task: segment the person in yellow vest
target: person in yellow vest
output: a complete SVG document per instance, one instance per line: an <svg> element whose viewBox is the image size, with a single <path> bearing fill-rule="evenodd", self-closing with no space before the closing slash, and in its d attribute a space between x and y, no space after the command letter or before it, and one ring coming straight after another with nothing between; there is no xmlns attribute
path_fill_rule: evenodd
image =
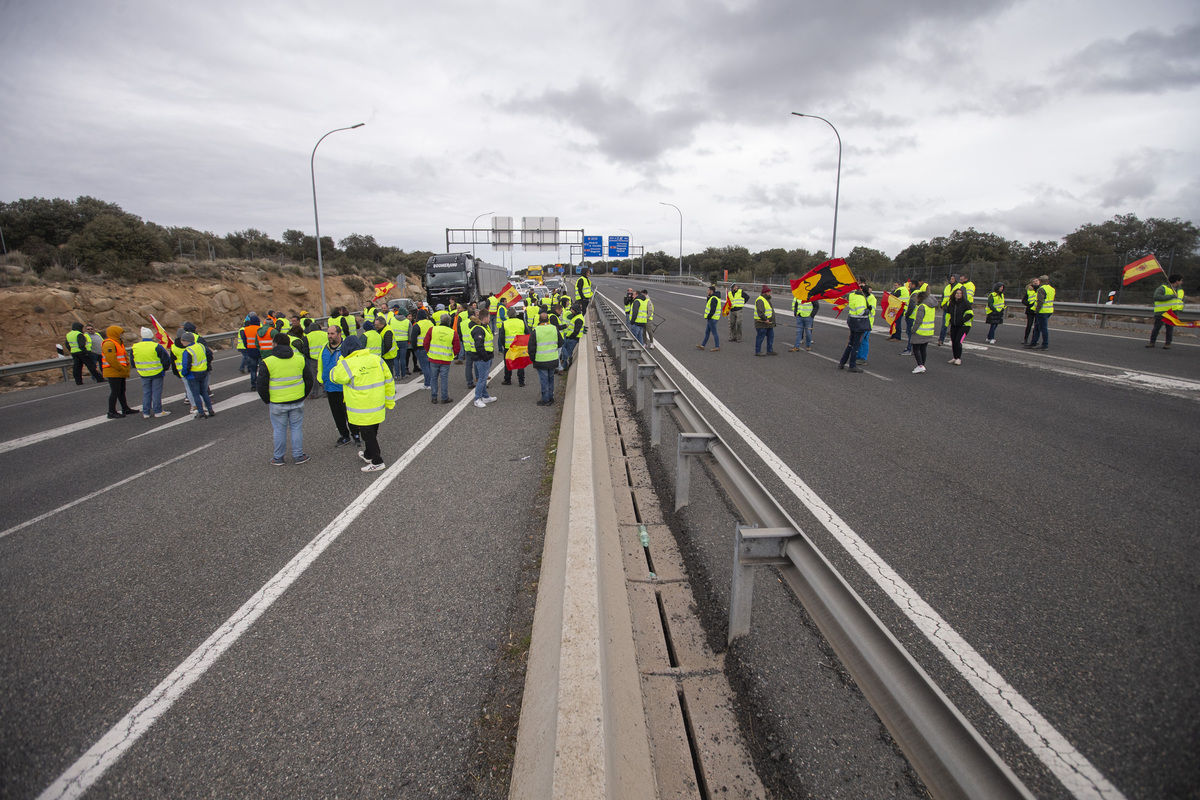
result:
<svg viewBox="0 0 1200 800"><path fill-rule="evenodd" d="M328 342L329 335L327 327L323 327L310 318L305 317L303 321L304 329L304 335L307 345L309 368L313 370L315 376L320 374L320 354L323 348ZM313 395L314 399L320 397L323 387L321 380L314 380Z"/></svg>
<svg viewBox="0 0 1200 800"><path fill-rule="evenodd" d="M422 374L424 386L429 389L431 370L424 344L427 333L434 325L429 316L428 308L420 308L417 312L417 318L410 329L410 347L416 362L416 369Z"/></svg>
<svg viewBox="0 0 1200 800"><path fill-rule="evenodd" d="M461 346L459 338L448 314L444 314L436 325L430 327L424 336L423 343L429 367L429 386L431 390L431 403L438 403L440 390L440 403L447 404L453 402L448 392L449 375L450 367Z"/></svg>
<svg viewBox="0 0 1200 800"><path fill-rule="evenodd" d="M878 301L871 291L871 287L866 284L862 284L859 291L861 292L868 305L868 324L867 328L863 333L858 354L858 361L862 364L868 363L869 345L869 341L875 321Z"/></svg>
<svg viewBox="0 0 1200 800"><path fill-rule="evenodd" d="M473 352L467 348L468 331L471 319L475 316L478 307L474 302L468 305L459 303L454 314L455 333L463 346L454 363L466 363L466 381L468 389L473 389L475 385L472 363Z"/></svg>
<svg viewBox="0 0 1200 800"><path fill-rule="evenodd" d="M908 282L902 283L897 282L890 294L901 302L905 304L905 313L907 313L911 293ZM902 326L901 321L898 321L895 328L895 332L889 336L889 341L898 341L902 340Z"/></svg>
<svg viewBox="0 0 1200 800"><path fill-rule="evenodd" d="M921 290L910 296L912 301L914 326L909 340L912 353L916 362L916 367L912 370L912 374L921 374L926 372L926 363L928 343L934 338L938 313L937 303L927 291Z"/></svg>
<svg viewBox="0 0 1200 800"><path fill-rule="evenodd" d="M949 321L952 350L952 357L948 362L955 365L962 365L963 343L971 326L974 314L971 303L967 299L966 289L961 284L953 290L949 303L944 305L945 310Z"/></svg>
<svg viewBox="0 0 1200 800"><path fill-rule="evenodd" d="M332 381L342 386L348 422L358 428L365 448L358 455L367 463L360 471L371 472L386 469L378 441L378 430L386 415L386 411L394 408L395 383L383 358L372 353L364 347L360 336L346 338L341 347L342 356L329 375Z"/></svg>
<svg viewBox="0 0 1200 800"><path fill-rule="evenodd" d="M141 341L134 343L130 349L132 353L133 365L142 381L142 414L145 419L169 416L171 412L162 410L162 390L166 372L171 367L171 356L164 347L155 340L153 331L147 327L141 327Z"/></svg>
<svg viewBox="0 0 1200 800"><path fill-rule="evenodd" d="M411 322L406 308L398 305L392 312L388 321L397 350L397 354L392 363L393 376L399 379L406 377L409 373L407 362L408 362L409 345L411 329Z"/></svg>
<svg viewBox="0 0 1200 800"><path fill-rule="evenodd" d="M805 351L812 351L812 334L815 314L819 306L817 301L800 302L797 298L792 297L792 311L796 321L796 337L794 345L788 352L796 352L800 350L803 341Z"/></svg>
<svg viewBox="0 0 1200 800"><path fill-rule="evenodd" d="M1022 344L1022 346L1027 346L1031 332L1036 324L1036 314L1037 294L1040 287L1040 280L1034 277L1025 288L1022 300L1026 315L1026 324Z"/></svg>
<svg viewBox="0 0 1200 800"><path fill-rule="evenodd" d="M1024 346L1031 349L1038 347L1039 335L1042 342L1040 349L1047 350L1049 339L1049 319L1054 311L1054 302L1056 291L1047 275L1043 275L1038 280L1040 284L1036 295L1034 310L1036 314L1036 324L1030 343Z"/></svg>
<svg viewBox="0 0 1200 800"><path fill-rule="evenodd" d="M549 322L549 315L543 312L539 318L539 324L534 328L529 340L529 356L538 374L541 386L541 398L537 403L540 407L554 404L554 375L559 366L559 355L563 342L562 332Z"/></svg>
<svg viewBox="0 0 1200 800"><path fill-rule="evenodd" d="M645 345L645 330L648 323L648 306L647 293L645 289L640 289L634 297L630 307L630 328L639 343Z"/></svg>
<svg viewBox="0 0 1200 800"><path fill-rule="evenodd" d="M183 353L180 365L180 376L191 385L191 394L196 404L196 414L194 418L198 420L215 416L209 390L210 366L213 358L211 350L191 332L185 332L181 337Z"/></svg>
<svg viewBox="0 0 1200 800"><path fill-rule="evenodd" d="M644 330L648 349L655 349L654 337L653 333L654 327L654 304L653 299L648 297L648 290L644 290L645 294L646 313L647 321Z"/></svg>
<svg viewBox="0 0 1200 800"><path fill-rule="evenodd" d="M771 302L771 290L769 286L763 285L759 296L755 301L755 324L756 332L755 355L760 356L764 355L769 356L777 355L773 348L774 330L776 324L775 315ZM766 353L760 352L764 339L766 343Z"/></svg>
<svg viewBox="0 0 1200 800"><path fill-rule="evenodd" d="M908 279L909 296L911 301L905 313L906 348L900 355L912 354L912 345L913 331L918 310L919 301L915 300L916 294L924 292L928 298L928 283L919 281L915 278Z"/></svg>
<svg viewBox="0 0 1200 800"><path fill-rule="evenodd" d="M590 279L590 268L585 267L581 269L580 276L575 283L576 301L580 303L582 310L581 314L586 317L586 312L594 293L593 285Z"/></svg>
<svg viewBox="0 0 1200 800"><path fill-rule="evenodd" d="M494 293L488 295L486 299L488 305L487 308L490 322L489 323L494 337L495 336L498 318L502 304L498 296Z"/></svg>
<svg viewBox="0 0 1200 800"><path fill-rule="evenodd" d="M849 337L848 343L838 364L838 370L845 369L849 365L848 371L854 373L863 372L857 366L858 353L863 333L869 329L869 304L860 289L851 292L846 296L847 302L846 308Z"/></svg>
<svg viewBox="0 0 1200 800"><path fill-rule="evenodd" d="M944 346L944 341L949 328L949 319L948 306L954 290L959 284L959 276L951 272L943 289L940 300L940 306L943 311L943 317L938 339L937 346Z"/></svg>
<svg viewBox="0 0 1200 800"><path fill-rule="evenodd" d="M108 327L101 348L102 357L101 370L104 377L109 382L110 392L108 406L108 419L118 419L135 413L126 400L126 381L130 374L128 354L121 340L125 330L119 326L113 325ZM121 413L116 412L118 400L121 407Z"/></svg>
<svg viewBox="0 0 1200 800"><path fill-rule="evenodd" d="M82 385L82 367L86 365L95 383L103 383L104 379L97 369L95 360L90 350L90 343L89 338L85 332L83 323L75 322L66 336L68 351L73 360L73 377L76 385Z"/></svg>
<svg viewBox="0 0 1200 800"><path fill-rule="evenodd" d="M288 434L290 433L293 464L299 465L308 462L309 456L303 452L303 424L305 399L311 392L315 377L309 369L304 355L294 349L290 337L280 334L273 337L273 347L261 360L257 384L260 399L269 406L274 448L271 466L284 466Z"/></svg>
<svg viewBox="0 0 1200 800"><path fill-rule="evenodd" d="M1182 287L1183 279L1182 275L1173 274L1168 277L1168 282L1156 288L1154 295L1154 321L1150 341L1145 347L1154 349L1159 331L1166 325L1164 349L1171 349L1174 325L1165 324L1163 315L1168 312L1178 312L1184 308L1184 293Z"/></svg>
<svg viewBox="0 0 1200 800"><path fill-rule="evenodd" d="M742 338L742 312L747 300L745 292L736 284L731 284L727 293L727 298L730 302L729 335L727 339L731 342L740 342Z"/></svg>
<svg viewBox="0 0 1200 800"><path fill-rule="evenodd" d="M481 409L496 401L496 397L490 396L487 389L488 375L491 369L495 350L495 341L490 324L490 315L487 310L478 310L468 329L468 333L473 359L475 395L474 406Z"/></svg>
<svg viewBox="0 0 1200 800"><path fill-rule="evenodd" d="M998 326L1004 323L1006 307L1004 293L1005 287L1003 283L997 281L988 297L985 320L990 326L986 341L990 344L996 344L995 334Z"/></svg>
<svg viewBox="0 0 1200 800"><path fill-rule="evenodd" d="M717 329L717 323L720 317L720 299L715 286L709 286L703 314L706 326L703 340L701 344L696 345L697 349L705 350L711 334L715 345L711 351L716 352L720 350L719 333Z"/></svg>
<svg viewBox="0 0 1200 800"><path fill-rule="evenodd" d="M563 371L569 368L584 328L584 319L581 305L578 301L564 312L564 324L562 328L563 336L563 347L560 359L561 367ZM653 303L647 298L649 306L649 321L653 321ZM651 327L648 323L646 331L649 336ZM653 340L648 347L653 347Z"/></svg>
<svg viewBox="0 0 1200 800"><path fill-rule="evenodd" d="M531 333L530 329L527 325L522 301L513 306L513 314L506 319L501 327L501 349L506 353L513 344L516 337ZM511 385L513 372L506 363L502 385ZM525 367L516 370L519 386L523 387L525 383Z"/></svg>

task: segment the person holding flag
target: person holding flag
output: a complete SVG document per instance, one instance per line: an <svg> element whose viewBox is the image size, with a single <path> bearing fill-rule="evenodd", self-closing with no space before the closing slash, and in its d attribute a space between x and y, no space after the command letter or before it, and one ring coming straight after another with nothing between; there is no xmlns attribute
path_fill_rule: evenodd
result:
<svg viewBox="0 0 1200 800"><path fill-rule="evenodd" d="M1166 325L1164 349L1170 349L1173 337L1173 329L1178 322L1171 322L1167 315L1173 316L1184 307L1184 293L1182 288L1183 276L1178 274L1172 274L1168 278L1166 283L1157 287L1154 293L1154 323L1150 339L1147 348L1154 348L1160 330Z"/></svg>
<svg viewBox="0 0 1200 800"><path fill-rule="evenodd" d="M511 385L513 372L517 373L519 387L525 387L525 369L531 362L527 354L529 331L525 321L523 304L519 301L513 308L514 314L506 319L501 326L501 346L506 352L504 378L501 385Z"/></svg>
<svg viewBox="0 0 1200 800"><path fill-rule="evenodd" d="M866 300L868 307L868 324L867 328L863 333L859 349L858 360L863 364L868 363L869 345L869 337L873 329L878 301L872 293L871 288L864 283L859 290Z"/></svg>
<svg viewBox="0 0 1200 800"><path fill-rule="evenodd" d="M884 320L889 323L889 340L901 341L902 337L898 320L903 313L903 309L908 303L911 292L907 282L903 283L896 282L892 291L883 297L883 308ZM896 304L889 300L888 296L898 299L900 310L894 317L889 316L889 310Z"/></svg>
<svg viewBox="0 0 1200 800"><path fill-rule="evenodd" d="M848 343L838 364L838 370L845 369L848 363L850 372L855 373L863 372L857 366L858 355L863 333L869 329L869 307L866 299L860 290L846 295L846 306L848 310L847 322L849 329L849 338Z"/></svg>

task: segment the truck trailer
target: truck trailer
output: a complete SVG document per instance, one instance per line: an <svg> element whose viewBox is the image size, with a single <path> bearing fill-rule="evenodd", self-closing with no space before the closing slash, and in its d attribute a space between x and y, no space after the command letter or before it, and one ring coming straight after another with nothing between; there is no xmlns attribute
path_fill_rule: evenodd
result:
<svg viewBox="0 0 1200 800"><path fill-rule="evenodd" d="M432 256L428 259L422 281L429 305L448 304L451 300L466 303L482 301L486 296L499 293L509 279L505 267L488 263L476 258L470 253L446 253Z"/></svg>

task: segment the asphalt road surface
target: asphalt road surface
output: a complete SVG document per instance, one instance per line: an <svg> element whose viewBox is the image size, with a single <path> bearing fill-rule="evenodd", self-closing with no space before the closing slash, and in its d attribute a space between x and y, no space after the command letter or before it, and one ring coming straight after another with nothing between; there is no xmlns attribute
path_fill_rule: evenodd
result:
<svg viewBox="0 0 1200 800"><path fill-rule="evenodd" d="M0 797L32 797L91 784L88 797L302 796L464 796L480 770L476 735L495 665L513 643L510 623L521 559L542 540L537 505L559 407L537 408L537 381L523 388L492 385L499 401L482 410L470 406L461 365L451 375L452 405L433 405L423 389L400 398L379 431L387 471L364 474L353 446L335 449L336 432L325 399L308 400L304 424L308 464L271 467L271 429L266 408L236 371L237 357L218 352L214 419L192 421L182 402L170 402L171 418L105 420L106 387L56 385L0 397L0 479L4 487L0 535ZM132 380L128 399L138 407L141 381ZM166 395L179 395L180 382L168 376Z"/></svg>
<svg viewBox="0 0 1200 800"><path fill-rule="evenodd" d="M994 346L983 345L983 326L975 325L961 367L947 364L950 348L930 345L927 374L910 374L915 362L879 332L872 334L866 373L852 374L835 368L849 334L826 303L818 315L812 353L789 353L795 335L788 296L777 298L776 358L755 358L752 309L748 306L742 343L727 341L727 319L720 322L721 352L701 352L703 293L699 288L650 285L658 326L654 354L720 433L1037 797L1200 797L1200 506L1195 488L1200 475L1200 347L1194 337L1178 337L1171 351L1144 349L1145 338L1126 333L1051 328L1051 350L1030 352L1019 347L1024 325L1003 324ZM797 781L818 796L888 796L883 790L833 788L841 778L850 786L867 770L853 745L813 718L822 711L804 698L816 670L802 643L804 614L768 570L759 569L752 634L731 651L745 695L772 736L773 758L791 765ZM692 505L673 520L694 576L707 591L707 617L714 639L723 641L734 517L711 485L699 487L693 471ZM846 531L856 536L950 626L1016 695L990 704L894 598L895 592L849 554ZM1053 735L1036 752L1014 732L1031 709ZM674 445L669 439L652 465L669 493L674 469ZM645 284L604 277L598 290L618 303L626 288ZM754 446L738 430L762 441Z"/></svg>

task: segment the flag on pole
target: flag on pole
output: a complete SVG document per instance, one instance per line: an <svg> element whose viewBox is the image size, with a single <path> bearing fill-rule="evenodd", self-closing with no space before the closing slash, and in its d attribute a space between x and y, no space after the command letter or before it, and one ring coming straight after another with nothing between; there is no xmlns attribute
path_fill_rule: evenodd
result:
<svg viewBox="0 0 1200 800"><path fill-rule="evenodd" d="M170 352L171 344L171 339L169 335L155 317L151 313L150 318L156 341Z"/></svg>
<svg viewBox="0 0 1200 800"><path fill-rule="evenodd" d="M532 362L528 354L528 343L530 336L527 334L515 336L512 343L508 349L505 356L506 368L510 370L516 370L529 366Z"/></svg>
<svg viewBox="0 0 1200 800"><path fill-rule="evenodd" d="M728 293L721 310L721 316L723 317L728 316L732 309L732 300Z"/></svg>
<svg viewBox="0 0 1200 800"><path fill-rule="evenodd" d="M1124 267L1123 274L1123 285L1127 286L1133 283L1157 272L1163 272L1162 267L1156 259L1154 255L1148 255Z"/></svg>
<svg viewBox="0 0 1200 800"><path fill-rule="evenodd" d="M837 297L832 301L832 307L836 310L835 317L840 317L840 315L847 305L848 301L844 295L843 296Z"/></svg>
<svg viewBox="0 0 1200 800"><path fill-rule="evenodd" d="M374 297L376 300L388 294L396 285L394 282L386 281L382 283L374 285L375 292Z"/></svg>
<svg viewBox="0 0 1200 800"><path fill-rule="evenodd" d="M1193 328L1200 328L1200 321L1184 321L1179 318L1175 311L1167 311L1162 315L1164 322L1171 326Z"/></svg>
<svg viewBox="0 0 1200 800"><path fill-rule="evenodd" d="M799 279L790 281L792 292L796 299L803 303L823 299L831 299L841 297L859 288L859 284L844 259L832 259L821 264Z"/></svg>
<svg viewBox="0 0 1200 800"><path fill-rule="evenodd" d="M509 282L504 286L496 296L501 303L506 307L510 307L521 300L521 294Z"/></svg>
<svg viewBox="0 0 1200 800"><path fill-rule="evenodd" d="M906 302L886 291L882 296L882 319L889 324L889 335L895 335L899 319L902 318L903 313L906 306Z"/></svg>

